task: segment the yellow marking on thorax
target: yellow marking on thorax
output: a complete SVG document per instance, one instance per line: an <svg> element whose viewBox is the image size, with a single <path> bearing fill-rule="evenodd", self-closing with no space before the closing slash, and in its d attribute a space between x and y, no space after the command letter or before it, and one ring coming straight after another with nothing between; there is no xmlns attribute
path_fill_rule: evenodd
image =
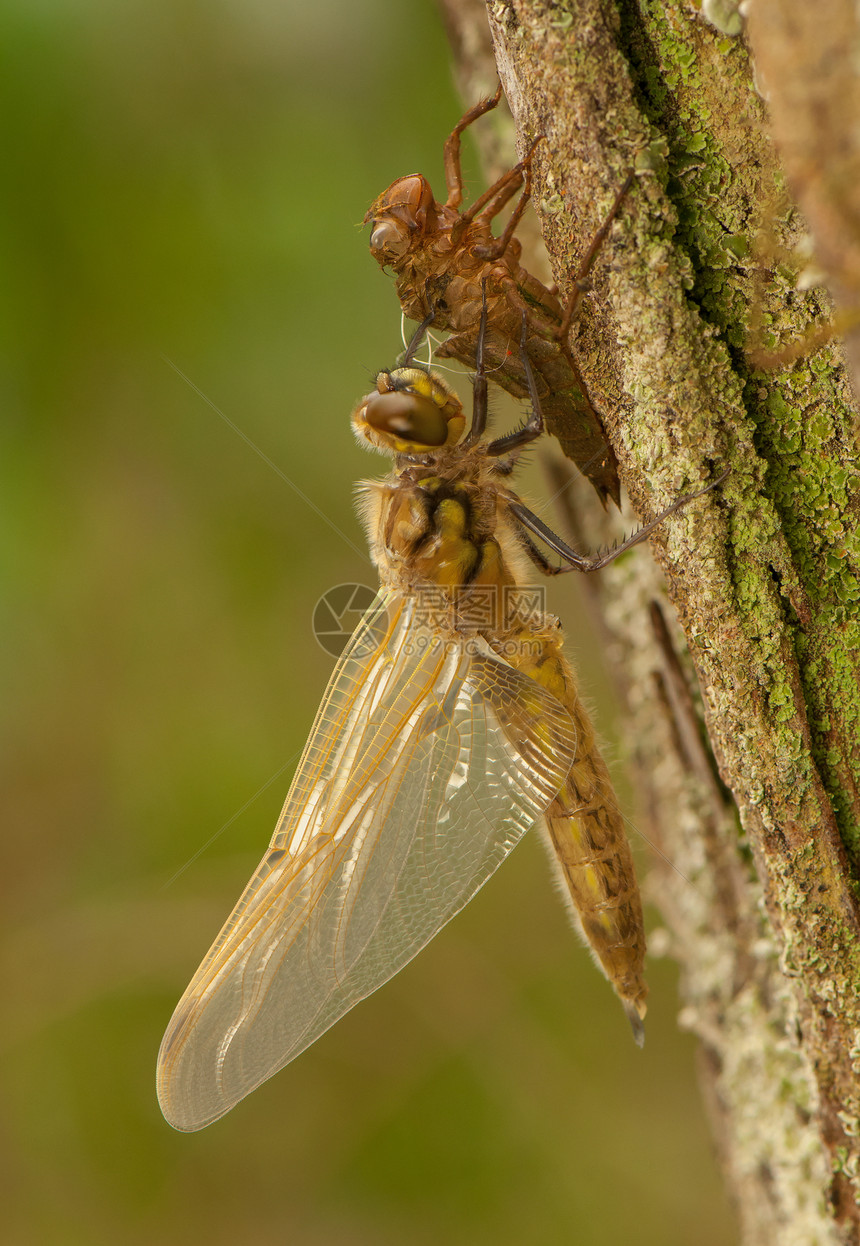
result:
<svg viewBox="0 0 860 1246"><path fill-rule="evenodd" d="M418 573L434 583L447 587L455 587L468 583L478 559L478 550L467 535L469 517L467 509L457 498L445 498L437 506L433 515L434 535L427 550L419 552L413 559L411 564Z"/></svg>
<svg viewBox="0 0 860 1246"><path fill-rule="evenodd" d="M476 585L488 586L492 585L501 588L515 585L517 580L505 561L501 548L495 538L489 538L481 544L479 552L480 562L472 582Z"/></svg>

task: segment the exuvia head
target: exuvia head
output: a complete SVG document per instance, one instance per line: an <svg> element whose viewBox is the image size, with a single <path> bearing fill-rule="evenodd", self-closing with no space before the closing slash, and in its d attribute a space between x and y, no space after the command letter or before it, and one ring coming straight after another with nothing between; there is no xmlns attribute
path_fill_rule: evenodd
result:
<svg viewBox="0 0 860 1246"><path fill-rule="evenodd" d="M437 228L436 206L430 185L422 175L416 174L398 179L375 201L364 218L364 223L371 222L370 250L381 265L392 264L409 251L415 239Z"/></svg>
<svg viewBox="0 0 860 1246"><path fill-rule="evenodd" d="M384 453L417 456L431 454L457 444L465 429L465 417L460 400L441 377L423 368L409 366L381 372L376 376L376 388L359 402L352 415L353 430L360 442L370 445Z"/></svg>

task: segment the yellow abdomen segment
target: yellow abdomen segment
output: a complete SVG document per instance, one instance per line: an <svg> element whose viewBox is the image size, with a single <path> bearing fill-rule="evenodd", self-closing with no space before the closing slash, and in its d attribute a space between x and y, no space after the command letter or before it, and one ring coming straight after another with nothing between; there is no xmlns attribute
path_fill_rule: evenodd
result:
<svg viewBox="0 0 860 1246"><path fill-rule="evenodd" d="M577 754L564 786L546 813L546 829L553 856L571 902L575 922L623 1004L638 1044L645 1038L642 1020L645 1014L647 989L643 974L645 939L641 901L629 845L608 770L599 752L592 725L578 695L573 674L560 649L560 633L555 629L545 632L526 630L519 633L516 644L507 643L504 654L509 661L552 692L565 706L574 721L577 733Z"/></svg>

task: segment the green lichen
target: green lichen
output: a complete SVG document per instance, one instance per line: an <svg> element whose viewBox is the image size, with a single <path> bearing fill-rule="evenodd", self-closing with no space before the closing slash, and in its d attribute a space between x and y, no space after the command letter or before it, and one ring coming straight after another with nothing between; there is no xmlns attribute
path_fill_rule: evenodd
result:
<svg viewBox="0 0 860 1246"><path fill-rule="evenodd" d="M845 1074L841 1036L860 1029L858 955L841 917L850 912L851 893L833 837L833 810L845 843L853 844L851 800L860 761L845 745L857 736L850 715L859 698L847 679L857 640L834 623L852 585L842 568L851 560L848 483L857 475L844 451L847 402L838 370L801 360L775 375L757 372L749 357L751 308L777 350L822 308L817 298L794 289L800 231L764 135L761 102L750 88L748 59L740 42L725 56L713 31L680 5L622 0L620 33L613 48L605 47L606 15L579 8L569 41L560 44L545 24L558 6L517 7L527 34L515 46L554 68L533 118L561 116L555 143L604 168L606 151L644 151L653 177L638 179L635 202L614 229L614 262L603 275L615 342L604 350L619 394L635 400L630 416L611 425L635 490L638 468L656 497L644 495L645 504L658 505L689 485L704 464L731 464L712 526L681 515L664 536L669 580L702 680L722 759L749 832L794 980L780 979L797 1006L805 1038L795 1071L810 1087L807 1123L783 1119L769 1131L759 1118L744 1121L751 1065L720 1077L744 1089L731 1109L732 1125L749 1124L748 1155L766 1164L770 1139L785 1158L791 1128L798 1128L805 1149L768 1188L784 1208L802 1188L811 1224L791 1216L791 1245L826 1239L828 1175L805 1182L815 1158L825 1161L818 1112L838 1131L833 1106L860 1119L857 1086ZM785 1089L793 1076L775 1068L777 1046L798 1029L778 1024L756 1046L761 1074L780 1102L800 1102ZM570 272L580 251L557 217L548 228L560 272ZM576 81L577 127L568 131L552 93L567 74ZM628 99L626 69L633 73L640 119ZM611 61L620 46L627 62L622 72ZM731 1055L742 1047L733 1033L725 1049ZM578 191L571 178L566 192L576 204ZM699 866L690 875L704 881L709 872ZM725 1012L715 1024L720 1035L727 1025ZM580 339L590 348L588 323Z"/></svg>
<svg viewBox="0 0 860 1246"><path fill-rule="evenodd" d="M731 86L707 67L708 41L700 28L657 0L645 0L638 8L649 35L645 42L631 20L623 27L641 106L666 143L666 187L678 213L674 244L690 260L690 299L727 344L744 387L744 404L755 428L755 448L769 467L765 488L775 507L791 560L775 557L770 563L790 601L802 598L813 615L808 635L801 630L797 645L803 694L813 733L813 754L833 803L844 842L855 853L860 845L857 808L847 794L860 787L860 757L831 749L819 724L827 720L843 739L857 739L860 726L860 690L855 629L860 588L856 419L837 357L827 347L772 374L756 372L748 361L750 310L758 308L761 345L772 350L802 335L807 324L821 315L821 297L794 289L804 259L796 245L800 228L784 190L784 179L767 150L754 150L760 127L724 117ZM791 721L795 694L780 673L781 655L769 651L768 632L780 630L768 607L770 590L755 571L774 536L761 530L757 517L746 513L732 524L736 559L731 579L748 637L758 645L773 682L766 694L775 727ZM730 71L751 118L761 123L761 104L746 92L750 70L739 46ZM750 186L750 171L761 168L759 189ZM776 262L768 263L767 246L773 248Z"/></svg>

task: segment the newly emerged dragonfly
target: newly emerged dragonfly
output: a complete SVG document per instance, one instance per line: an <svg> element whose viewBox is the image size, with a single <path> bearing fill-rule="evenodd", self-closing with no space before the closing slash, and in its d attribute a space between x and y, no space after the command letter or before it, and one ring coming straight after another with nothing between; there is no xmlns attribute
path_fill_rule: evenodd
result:
<svg viewBox="0 0 860 1246"><path fill-rule="evenodd" d="M494 379L515 397L529 399L529 385L518 348L523 314L527 322L526 349L544 413L559 431L563 449L594 485L602 498L620 499L616 459L567 338L596 256L632 182L632 174L625 180L575 274L572 296L564 309L555 295L520 264L521 245L514 234L530 195L533 145L525 159L499 179L466 210L461 211L463 188L460 155L460 135L471 123L499 104L501 86L494 97L476 105L465 114L444 144L447 200L437 203L427 179L418 173L397 179L371 206L364 220L371 223L370 251L382 267L393 269L402 310L407 317L420 322L433 310L432 326L452 334L436 352L437 357L454 357L472 369L476 366L477 334L483 296L488 304L488 326L484 350L485 362ZM522 187L522 194L501 236L493 236L492 220Z"/></svg>
<svg viewBox="0 0 860 1246"><path fill-rule="evenodd" d="M543 422L527 358L523 364L533 397L532 415L521 429L491 441L484 438L488 389L482 354L488 314L483 305L469 433L461 404L441 377L411 363L426 322L411 343L404 365L377 375L375 390L361 401L351 417L358 440L395 458L389 478L364 484L361 506L381 589L336 666L267 853L174 1012L159 1053L158 1092L164 1116L179 1130L196 1130L213 1121L306 1048L351 1007L397 973L472 897L531 826L545 828L583 933L618 994L641 1043L646 990L643 978L644 937L639 892L616 798L565 657L559 621L538 609L527 586L529 562L548 574L558 571L533 540L537 535L571 567L593 571L651 532L667 511L613 552L590 561L575 553L526 508L506 482L523 447L542 434Z"/></svg>

